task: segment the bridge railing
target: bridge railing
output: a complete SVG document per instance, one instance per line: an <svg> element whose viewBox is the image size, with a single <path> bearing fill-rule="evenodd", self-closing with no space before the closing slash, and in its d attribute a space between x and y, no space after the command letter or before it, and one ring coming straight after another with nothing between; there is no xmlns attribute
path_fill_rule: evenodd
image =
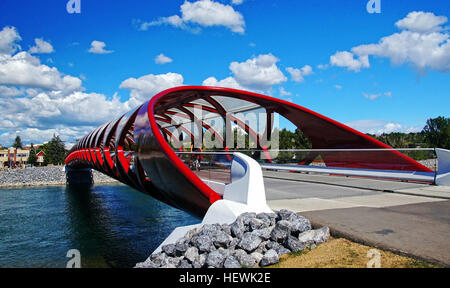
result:
<svg viewBox="0 0 450 288"><path fill-rule="evenodd" d="M240 150L193 152L177 152L180 158L193 170L203 179L213 184L217 182L226 184L231 182L230 171L233 153L238 152L251 157L259 163L263 169L304 173L312 173L385 179L409 181L427 182L437 184L441 184L447 181L450 170L449 150L433 148L402 148L398 149L288 149L266 150ZM391 161L387 163L380 159L386 159L386 155L393 152L402 154L406 160L402 162ZM199 159L200 167L196 168L192 163L195 159ZM368 161L362 162L357 159L368 159L369 154L373 162Z"/></svg>

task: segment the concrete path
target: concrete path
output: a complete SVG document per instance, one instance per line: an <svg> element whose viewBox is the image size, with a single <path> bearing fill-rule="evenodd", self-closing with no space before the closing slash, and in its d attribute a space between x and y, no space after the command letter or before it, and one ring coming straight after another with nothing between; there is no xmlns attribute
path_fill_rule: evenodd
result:
<svg viewBox="0 0 450 288"><path fill-rule="evenodd" d="M322 184L327 182L327 176L321 176L317 179L307 178L308 174L304 174L280 172L271 172L273 177L265 177L266 196L270 207L276 210L284 208L298 212L308 218L316 226L329 226L334 235L348 238L355 241L379 248L398 252L434 263L450 267L450 200L450 187L444 187L388 181L368 180L365 184L363 179L335 179L330 179L329 184ZM306 178L306 182L300 179L299 175ZM356 188L356 183L362 187ZM383 190L392 192L382 192Z"/></svg>

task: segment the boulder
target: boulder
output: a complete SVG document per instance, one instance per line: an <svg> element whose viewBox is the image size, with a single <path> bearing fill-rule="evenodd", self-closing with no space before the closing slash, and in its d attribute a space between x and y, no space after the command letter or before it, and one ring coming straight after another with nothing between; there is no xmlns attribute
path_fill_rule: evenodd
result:
<svg viewBox="0 0 450 288"><path fill-rule="evenodd" d="M212 240L210 237L205 235L200 235L202 236L194 237L193 236L193 240L195 238L193 245L201 252L204 252L208 253L214 250L215 250Z"/></svg>
<svg viewBox="0 0 450 288"><path fill-rule="evenodd" d="M251 221L252 218L256 218L256 213L250 212L246 212L239 215L237 219L241 219L244 225L247 226L248 226L250 221Z"/></svg>
<svg viewBox="0 0 450 288"><path fill-rule="evenodd" d="M232 236L239 238L243 235L246 229L242 219L238 218L231 224L231 228Z"/></svg>
<svg viewBox="0 0 450 288"><path fill-rule="evenodd" d="M296 238L292 236L288 236L288 237L285 244L286 248L293 252L297 252L303 250L305 247L305 245L300 241Z"/></svg>
<svg viewBox="0 0 450 288"><path fill-rule="evenodd" d="M275 225L277 217L278 217L277 214L273 213L258 213L256 217L261 220L262 220L268 224L268 226L272 226Z"/></svg>
<svg viewBox="0 0 450 288"><path fill-rule="evenodd" d="M175 244L168 244L163 246L162 245L161 250L169 256L171 257L175 256L176 252L176 249Z"/></svg>
<svg viewBox="0 0 450 288"><path fill-rule="evenodd" d="M189 247L189 245L184 241L178 241L175 245L175 255L178 256L182 256L186 252ZM184 240L183 238L182 240Z"/></svg>
<svg viewBox="0 0 450 288"><path fill-rule="evenodd" d="M216 250L209 253L206 259L206 264L208 267L221 268L223 267L224 262L226 258L224 256L219 250Z"/></svg>
<svg viewBox="0 0 450 288"><path fill-rule="evenodd" d="M195 263L193 262L198 261L199 257L199 253L197 248L195 247L189 247L186 251L184 255L184 259L185 258L191 263Z"/></svg>
<svg viewBox="0 0 450 288"><path fill-rule="evenodd" d="M234 256L230 255L225 260L223 266L225 268L241 268L241 264L239 262Z"/></svg>
<svg viewBox="0 0 450 288"><path fill-rule="evenodd" d="M259 264L262 267L275 264L279 262L279 258L278 254L275 250L271 249L264 254Z"/></svg>
<svg viewBox="0 0 450 288"><path fill-rule="evenodd" d="M150 260L158 266L162 266L166 264L168 256L163 252L158 252L160 253L153 254L150 256Z"/></svg>
<svg viewBox="0 0 450 288"><path fill-rule="evenodd" d="M182 260L178 263L177 268L193 268L193 267L188 261L183 259L184 260Z"/></svg>
<svg viewBox="0 0 450 288"><path fill-rule="evenodd" d="M281 209L281 210L277 212L278 219L281 220L288 220L291 215L296 213L294 212L289 210L283 209Z"/></svg>
<svg viewBox="0 0 450 288"><path fill-rule="evenodd" d="M256 264L256 265L260 265L259 264L263 257L263 254L255 251L256 252L253 252L249 255L253 257L254 260L255 258Z"/></svg>
<svg viewBox="0 0 450 288"><path fill-rule="evenodd" d="M289 216L288 220L291 224L291 234L296 237L301 233L306 231L311 230L311 225L310 221L306 218L302 216L295 213L294 213Z"/></svg>
<svg viewBox="0 0 450 288"><path fill-rule="evenodd" d="M257 248L262 241L261 238L254 234L250 232L246 232L242 237L240 242L239 242L237 246L248 252L252 252L253 251Z"/></svg>
<svg viewBox="0 0 450 288"><path fill-rule="evenodd" d="M216 248L221 247L228 248L229 245L233 239L230 235L223 231L219 230L211 234L212 239L215 246Z"/></svg>
<svg viewBox="0 0 450 288"><path fill-rule="evenodd" d="M292 226L290 222L286 220L281 220L276 223L276 224L274 228L272 229L271 234L271 240L276 241L280 243L284 242L285 239L290 235L291 227Z"/></svg>
<svg viewBox="0 0 450 288"><path fill-rule="evenodd" d="M321 228L313 230L306 231L300 234L299 234L298 238L300 242L301 242L305 245L313 244L317 245L321 243L325 242L329 239L330 233L330 232L329 228L325 226Z"/></svg>
<svg viewBox="0 0 450 288"><path fill-rule="evenodd" d="M274 227L265 227L265 228L254 230L251 233L257 236L263 240L265 241L266 240L270 239L271 235L271 233Z"/></svg>
<svg viewBox="0 0 450 288"><path fill-rule="evenodd" d="M249 227L250 227L249 231L253 231L259 229L261 229L269 226L270 223L268 223L260 219L256 218L252 218L249 223Z"/></svg>

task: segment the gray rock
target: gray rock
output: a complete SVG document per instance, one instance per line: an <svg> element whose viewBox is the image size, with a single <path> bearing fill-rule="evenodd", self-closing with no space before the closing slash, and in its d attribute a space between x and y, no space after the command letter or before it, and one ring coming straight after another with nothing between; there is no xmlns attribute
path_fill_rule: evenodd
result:
<svg viewBox="0 0 450 288"><path fill-rule="evenodd" d="M189 247L189 245L183 241L178 241L175 245L175 252L176 256L179 256L184 255L184 254L187 250Z"/></svg>
<svg viewBox="0 0 450 288"><path fill-rule="evenodd" d="M256 218L256 213L250 212L246 212L239 215L237 219L241 219L244 225L247 226L248 226L250 221L251 221L252 218Z"/></svg>
<svg viewBox="0 0 450 288"><path fill-rule="evenodd" d="M204 266L206 262L207 254L200 254L199 256L199 260L198 262L201 266L202 267Z"/></svg>
<svg viewBox="0 0 450 288"><path fill-rule="evenodd" d="M215 247L222 247L227 248L233 239L231 236L223 231L220 230L215 232L211 235Z"/></svg>
<svg viewBox="0 0 450 288"><path fill-rule="evenodd" d="M206 264L208 267L221 268L223 267L224 262L226 258L224 256L219 250L215 250L208 254L207 258L206 259Z"/></svg>
<svg viewBox="0 0 450 288"><path fill-rule="evenodd" d="M289 216L288 220L291 224L291 234L296 237L301 233L306 231L311 230L311 225L310 221L306 218L300 215L294 213Z"/></svg>
<svg viewBox="0 0 450 288"><path fill-rule="evenodd" d="M259 264L263 257L263 254L255 251L256 252L252 252L250 255L255 259L256 263L256 265L260 265Z"/></svg>
<svg viewBox="0 0 450 288"><path fill-rule="evenodd" d="M238 238L233 238L231 242L229 243L228 247L229 248L227 249L234 250L237 245L240 241L240 239Z"/></svg>
<svg viewBox="0 0 450 288"><path fill-rule="evenodd" d="M220 251L218 252L221 253L224 257L225 258L226 258L232 255L232 251L228 250L229 249L220 248L216 251Z"/></svg>
<svg viewBox="0 0 450 288"><path fill-rule="evenodd" d="M277 251L276 249L278 256L281 256L286 254L290 254L292 251L287 248L283 247L285 246L280 246L280 247Z"/></svg>
<svg viewBox="0 0 450 288"><path fill-rule="evenodd" d="M283 246L277 242L273 241L270 241L266 246L267 250L274 250L277 252L278 256L291 253L291 251Z"/></svg>
<svg viewBox="0 0 450 288"><path fill-rule="evenodd" d="M293 252L297 252L303 250L305 247L305 245L300 241L296 238L292 236L288 236L288 237L285 244L286 248L287 248Z"/></svg>
<svg viewBox="0 0 450 288"><path fill-rule="evenodd" d="M278 219L283 220L288 220L291 215L296 213L294 212L289 210L283 209L281 209L281 210L277 212L278 218Z"/></svg>
<svg viewBox="0 0 450 288"><path fill-rule="evenodd" d="M149 259L146 260L146 261L139 263L136 264L135 268L158 268L159 266Z"/></svg>
<svg viewBox="0 0 450 288"><path fill-rule="evenodd" d="M278 254L275 250L271 249L264 254L259 264L262 267L275 264L279 262L279 258Z"/></svg>
<svg viewBox="0 0 450 288"><path fill-rule="evenodd" d="M242 236L246 230L246 228L241 218L237 218L231 225L231 230L232 234L231 235L238 238L242 237Z"/></svg>
<svg viewBox="0 0 450 288"><path fill-rule="evenodd" d="M248 252L251 252L255 250L259 245L262 241L261 238L254 234L250 232L246 232L242 237L240 243L239 241L238 247Z"/></svg>
<svg viewBox="0 0 450 288"><path fill-rule="evenodd" d="M290 235L291 227L291 223L286 220L282 220L278 221L273 229L272 228L271 234L271 238L273 241L282 242Z"/></svg>
<svg viewBox="0 0 450 288"><path fill-rule="evenodd" d="M166 244L168 245L163 245L161 248L163 252L167 254L167 255L172 257L175 256L176 252L176 249L175 244Z"/></svg>
<svg viewBox="0 0 450 288"><path fill-rule="evenodd" d="M200 235L202 236L194 237L193 236L194 241L193 245L201 252L206 252L208 253L212 251L214 247L213 244L212 239L209 237L205 235Z"/></svg>
<svg viewBox="0 0 450 288"><path fill-rule="evenodd" d="M204 235L209 236L215 232L219 230L220 230L220 225L212 224L204 224L200 229L198 233L199 236Z"/></svg>
<svg viewBox="0 0 450 288"><path fill-rule="evenodd" d="M282 246L277 242L273 241L269 241L266 245L266 247L268 250L272 249L276 250L280 248Z"/></svg>
<svg viewBox="0 0 450 288"><path fill-rule="evenodd" d="M268 227L260 229L259 229L252 231L252 235L253 234L257 236L263 240L266 240L270 239L271 235L271 233L274 227Z"/></svg>
<svg viewBox="0 0 450 288"><path fill-rule="evenodd" d="M184 259L185 258L191 263L198 261L199 257L198 249L195 247L189 247L186 251L184 255Z"/></svg>
<svg viewBox="0 0 450 288"><path fill-rule="evenodd" d="M249 223L250 229L250 231L261 229L269 226L271 224L257 218L252 218Z"/></svg>
<svg viewBox="0 0 450 288"><path fill-rule="evenodd" d="M167 255L165 253L161 252L157 253L150 256L150 260L154 263L159 266L162 266L166 264Z"/></svg>
<svg viewBox="0 0 450 288"><path fill-rule="evenodd" d="M224 268L241 268L241 264L239 262L235 257L230 255L230 256L227 257L223 265Z"/></svg>
<svg viewBox="0 0 450 288"><path fill-rule="evenodd" d="M177 268L193 268L193 267L188 261L183 259L184 260L182 260L178 263Z"/></svg>
<svg viewBox="0 0 450 288"><path fill-rule="evenodd" d="M324 242L328 241L330 235L330 231L328 227L327 228L326 226L319 229L312 230L306 231L302 233L298 236L299 241L303 243L304 245L309 244L313 244L317 245Z"/></svg>
<svg viewBox="0 0 450 288"><path fill-rule="evenodd" d="M196 228L189 230L184 236L184 238L186 243L189 243L192 237L199 232L199 229L197 228Z"/></svg>
<svg viewBox="0 0 450 288"><path fill-rule="evenodd" d="M253 252L257 252L263 254L268 250L266 247L266 246L270 241L269 240L261 242L257 249Z"/></svg>
<svg viewBox="0 0 450 288"><path fill-rule="evenodd" d="M175 265L171 263L168 263L160 267L163 268L177 268L176 265Z"/></svg>
<svg viewBox="0 0 450 288"><path fill-rule="evenodd" d="M178 266L179 263L181 259L177 257L167 257L167 259L166 263L169 264L173 264L175 267Z"/></svg>
<svg viewBox="0 0 450 288"><path fill-rule="evenodd" d="M231 236L232 235L231 230L231 225L227 224L222 224L221 226L221 230Z"/></svg>
<svg viewBox="0 0 450 288"><path fill-rule="evenodd" d="M235 256L241 265L241 266L250 268L255 266L256 264L256 259L252 256L246 253L242 254L240 254Z"/></svg>
<svg viewBox="0 0 450 288"><path fill-rule="evenodd" d="M258 215L257 213L257 218L261 220L262 220L268 224L268 226L272 226L275 225L277 217L277 214L273 213L259 213Z"/></svg>

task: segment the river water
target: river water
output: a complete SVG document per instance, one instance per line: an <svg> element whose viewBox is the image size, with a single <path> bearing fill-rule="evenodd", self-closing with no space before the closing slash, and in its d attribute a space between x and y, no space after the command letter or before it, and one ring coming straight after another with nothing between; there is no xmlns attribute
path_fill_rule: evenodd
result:
<svg viewBox="0 0 450 288"><path fill-rule="evenodd" d="M132 267L138 262L144 261L170 233L175 227L199 223L199 219L162 203L149 196L123 185L96 185L90 188L76 188L63 186L4 189L0 189L0 267L65 267L70 258L66 257L68 250L77 249L81 252L81 267Z"/></svg>

